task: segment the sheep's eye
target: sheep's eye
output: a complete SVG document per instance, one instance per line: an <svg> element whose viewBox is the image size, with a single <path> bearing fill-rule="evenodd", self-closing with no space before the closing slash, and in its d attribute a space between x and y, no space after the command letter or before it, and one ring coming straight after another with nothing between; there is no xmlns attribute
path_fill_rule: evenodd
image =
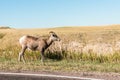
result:
<svg viewBox="0 0 120 80"><path fill-rule="evenodd" d="M53 35L53 37L58 37L55 35Z"/></svg>

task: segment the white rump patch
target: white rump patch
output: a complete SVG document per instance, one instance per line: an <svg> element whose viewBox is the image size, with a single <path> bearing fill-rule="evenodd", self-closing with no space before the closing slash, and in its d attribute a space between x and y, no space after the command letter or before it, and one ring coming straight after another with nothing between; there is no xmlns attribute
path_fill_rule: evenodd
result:
<svg viewBox="0 0 120 80"><path fill-rule="evenodd" d="M26 38L26 36L24 36L19 39L19 43L22 45L24 42Z"/></svg>

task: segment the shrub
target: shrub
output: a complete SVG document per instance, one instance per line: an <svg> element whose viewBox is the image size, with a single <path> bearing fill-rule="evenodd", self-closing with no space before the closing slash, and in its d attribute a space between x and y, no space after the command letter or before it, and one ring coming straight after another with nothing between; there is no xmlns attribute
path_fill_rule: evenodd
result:
<svg viewBox="0 0 120 80"><path fill-rule="evenodd" d="M0 33L0 39L2 39L5 35L6 34Z"/></svg>

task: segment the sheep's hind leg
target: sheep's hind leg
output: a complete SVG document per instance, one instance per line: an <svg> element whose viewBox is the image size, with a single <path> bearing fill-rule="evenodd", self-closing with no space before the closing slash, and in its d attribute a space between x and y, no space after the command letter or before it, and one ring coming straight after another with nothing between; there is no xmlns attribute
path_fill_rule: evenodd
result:
<svg viewBox="0 0 120 80"><path fill-rule="evenodd" d="M26 46L23 46L21 52L19 54L18 61L21 61L21 56L22 58L22 60L25 64L24 53L27 48Z"/></svg>

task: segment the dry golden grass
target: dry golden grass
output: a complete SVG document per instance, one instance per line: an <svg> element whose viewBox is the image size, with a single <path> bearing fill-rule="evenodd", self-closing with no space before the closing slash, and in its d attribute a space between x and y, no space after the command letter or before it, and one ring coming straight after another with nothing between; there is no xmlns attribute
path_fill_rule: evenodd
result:
<svg viewBox="0 0 120 80"><path fill-rule="evenodd" d="M19 42L18 41L21 36L26 35L41 36L48 36L49 31L53 31L57 33L60 37L61 38L63 43L68 43L74 41L87 44L90 43L102 42L109 43L114 43L115 41L119 41L120 39L120 25L111 25L109 26L103 26L95 27L97 26L93 27L95 26L91 27L93 26L87 27L73 27L75 26L67 27L54 28L40 29L0 29L0 33L4 33L5 35L1 40L0 38L0 43L2 46L0 48L2 48L3 49L8 47L9 46L13 47L18 46L19 46Z"/></svg>

